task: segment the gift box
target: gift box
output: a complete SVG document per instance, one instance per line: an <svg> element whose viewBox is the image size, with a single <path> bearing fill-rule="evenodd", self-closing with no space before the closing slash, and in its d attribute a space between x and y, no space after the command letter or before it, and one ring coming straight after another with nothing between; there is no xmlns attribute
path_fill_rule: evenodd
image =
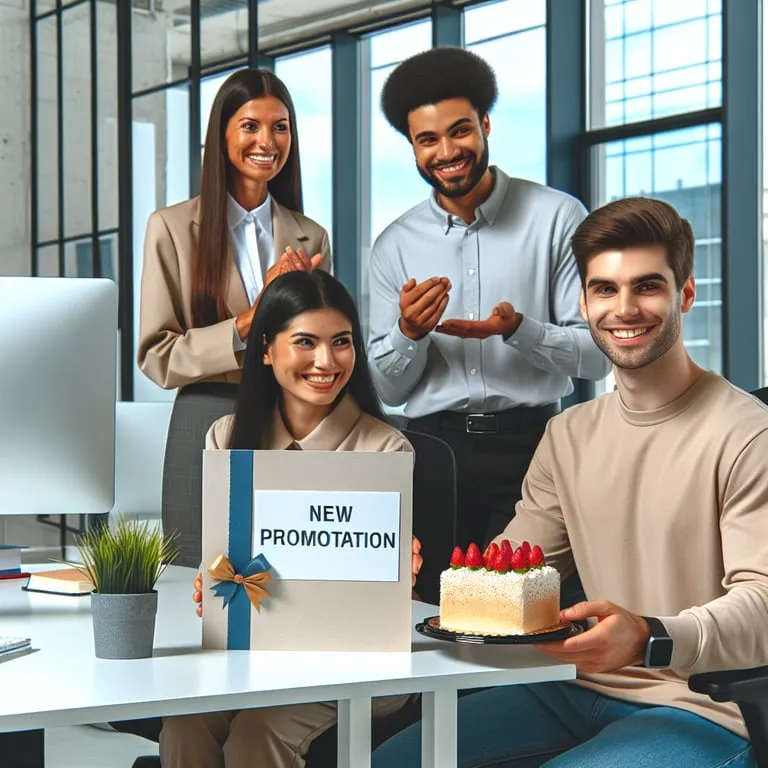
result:
<svg viewBox="0 0 768 768"><path fill-rule="evenodd" d="M203 459L203 648L238 650L410 651L411 644L412 453L293 451L236 451L205 451Z"/></svg>

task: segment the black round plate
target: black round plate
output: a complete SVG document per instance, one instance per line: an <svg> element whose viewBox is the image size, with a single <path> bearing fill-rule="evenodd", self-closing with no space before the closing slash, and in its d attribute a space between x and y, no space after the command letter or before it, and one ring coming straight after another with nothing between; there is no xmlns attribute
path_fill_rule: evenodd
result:
<svg viewBox="0 0 768 768"><path fill-rule="evenodd" d="M440 627L439 616L429 617L415 626L416 631L428 637L453 642L457 642L481 644L529 644L561 640L579 634L582 630L580 625L567 622L552 628L526 634L514 635L490 635L470 633L444 629Z"/></svg>

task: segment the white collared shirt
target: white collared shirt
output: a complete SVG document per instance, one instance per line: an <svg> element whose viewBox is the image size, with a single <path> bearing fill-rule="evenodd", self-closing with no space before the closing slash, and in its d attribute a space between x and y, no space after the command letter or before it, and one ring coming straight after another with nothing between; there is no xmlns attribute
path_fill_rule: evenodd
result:
<svg viewBox="0 0 768 768"><path fill-rule="evenodd" d="M272 199L269 193L261 205L250 211L244 208L228 193L227 212L230 241L235 262L237 266L250 304L252 305L262 289L266 272L276 261L274 253L274 239L272 223ZM241 340L235 328L234 347L236 351L245 349L247 343Z"/></svg>
<svg viewBox="0 0 768 768"><path fill-rule="evenodd" d="M266 272L276 261L274 254L274 240L272 222L272 199L269 193L261 205L250 211L244 208L228 193L227 211L230 239L234 258L242 279L250 305L254 302L262 288ZM254 228L254 221L256 225L255 241L247 228Z"/></svg>

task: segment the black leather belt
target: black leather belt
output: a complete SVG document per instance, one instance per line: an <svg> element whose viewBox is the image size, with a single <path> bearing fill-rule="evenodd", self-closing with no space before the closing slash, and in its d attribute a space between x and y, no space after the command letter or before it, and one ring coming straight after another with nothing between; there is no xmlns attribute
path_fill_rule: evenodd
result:
<svg viewBox="0 0 768 768"><path fill-rule="evenodd" d="M467 413L451 411L444 411L410 420L408 424L408 429L417 429L419 424L434 429L444 429L462 431L471 434L493 434L509 431L517 431L533 424L540 424L560 412L559 403L551 403L541 406L527 407L521 406L493 413Z"/></svg>

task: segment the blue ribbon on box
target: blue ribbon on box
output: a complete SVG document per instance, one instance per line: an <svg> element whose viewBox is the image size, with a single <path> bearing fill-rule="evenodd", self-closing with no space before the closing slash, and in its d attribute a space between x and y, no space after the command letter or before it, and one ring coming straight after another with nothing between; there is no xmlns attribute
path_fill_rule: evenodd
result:
<svg viewBox="0 0 768 768"><path fill-rule="evenodd" d="M229 512L228 557L238 570L238 573L245 574L240 568L244 563L246 568L253 562L251 556L253 528L253 455L252 451L234 450L230 452L230 489ZM228 625L227 648L233 650L248 650L250 646L250 632L251 604L245 589L236 589L228 603Z"/></svg>

